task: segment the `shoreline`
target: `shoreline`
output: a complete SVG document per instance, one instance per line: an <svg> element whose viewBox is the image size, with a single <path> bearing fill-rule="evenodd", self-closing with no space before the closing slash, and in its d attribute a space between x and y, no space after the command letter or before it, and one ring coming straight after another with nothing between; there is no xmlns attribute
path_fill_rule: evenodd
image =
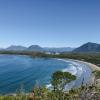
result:
<svg viewBox="0 0 100 100"><path fill-rule="evenodd" d="M63 59L57 58L58 60L62 60L62 61L66 60L70 60L75 62L84 64L88 66L92 71L96 71L96 70L100 71L100 67L96 65L89 62L81 61L81 60L69 59L65 59L67 58Z"/></svg>
<svg viewBox="0 0 100 100"><path fill-rule="evenodd" d="M88 66L93 70L91 71L96 71L96 70L100 71L100 67L99 67L96 65L88 62L77 60L72 60L74 61L82 63Z"/></svg>

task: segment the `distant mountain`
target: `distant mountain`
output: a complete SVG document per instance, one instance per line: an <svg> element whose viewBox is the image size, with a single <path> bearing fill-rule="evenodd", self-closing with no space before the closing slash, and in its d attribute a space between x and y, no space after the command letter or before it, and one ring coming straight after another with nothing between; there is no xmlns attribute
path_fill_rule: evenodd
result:
<svg viewBox="0 0 100 100"><path fill-rule="evenodd" d="M79 47L72 51L77 52L100 52L100 44L89 42L85 44L83 44L83 45Z"/></svg>
<svg viewBox="0 0 100 100"><path fill-rule="evenodd" d="M34 51L47 52L58 52L58 53L71 51L75 49L73 48L67 47L59 48L55 48L43 47L45 48L38 46L40 45L33 45L28 48L26 49L29 51Z"/></svg>
<svg viewBox="0 0 100 100"><path fill-rule="evenodd" d="M6 50L19 51L29 51L42 52L51 52L51 53L55 52L59 53L64 52L69 52L75 49L76 48L67 47L63 47L59 48L61 47L57 48L55 48L51 47L53 48L47 47L42 47L38 45L32 45L28 47L26 47L18 45L19 46L15 45L12 45L7 48L5 49L0 49L1 50Z"/></svg>
<svg viewBox="0 0 100 100"><path fill-rule="evenodd" d="M38 45L32 45L30 46L25 50L30 51L36 51L40 52L44 51L44 49Z"/></svg>
<svg viewBox="0 0 100 100"><path fill-rule="evenodd" d="M21 51L26 50L26 47L22 46L19 46L14 45L10 46L4 50L8 50Z"/></svg>
<svg viewBox="0 0 100 100"><path fill-rule="evenodd" d="M59 48L61 47L57 48L47 48L49 47L43 49L48 52L59 52L57 53L65 52L69 52L74 50L76 48L67 47L63 47Z"/></svg>
<svg viewBox="0 0 100 100"><path fill-rule="evenodd" d="M0 50L6 50L4 48L0 48Z"/></svg>

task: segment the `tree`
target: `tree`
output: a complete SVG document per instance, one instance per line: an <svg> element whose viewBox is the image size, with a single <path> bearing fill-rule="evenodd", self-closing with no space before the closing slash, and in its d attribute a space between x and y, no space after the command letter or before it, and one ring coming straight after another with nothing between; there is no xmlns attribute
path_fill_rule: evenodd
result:
<svg viewBox="0 0 100 100"><path fill-rule="evenodd" d="M68 72L56 71L58 72L53 73L51 82L54 90L54 91L58 90L56 91L63 91L66 85L67 84L76 79L76 76L75 76Z"/></svg>

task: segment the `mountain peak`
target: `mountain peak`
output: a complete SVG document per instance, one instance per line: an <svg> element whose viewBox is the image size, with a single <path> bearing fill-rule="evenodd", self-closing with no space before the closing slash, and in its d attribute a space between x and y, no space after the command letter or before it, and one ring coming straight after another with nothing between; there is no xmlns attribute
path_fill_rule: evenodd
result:
<svg viewBox="0 0 100 100"><path fill-rule="evenodd" d="M38 45L32 45L28 47L27 50L30 51L43 51L43 48Z"/></svg>
<svg viewBox="0 0 100 100"><path fill-rule="evenodd" d="M19 45L12 45L7 48L5 49L8 50L12 50L21 51L26 49L26 47Z"/></svg>
<svg viewBox="0 0 100 100"><path fill-rule="evenodd" d="M74 50L74 52L100 52L100 44L89 42L87 43L86 43L79 47Z"/></svg>

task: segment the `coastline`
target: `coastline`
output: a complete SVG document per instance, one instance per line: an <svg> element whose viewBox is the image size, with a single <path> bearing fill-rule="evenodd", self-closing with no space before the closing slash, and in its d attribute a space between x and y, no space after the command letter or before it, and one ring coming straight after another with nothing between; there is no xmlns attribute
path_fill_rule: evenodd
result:
<svg viewBox="0 0 100 100"><path fill-rule="evenodd" d="M82 63L86 65L93 71L97 70L100 71L100 67L96 65L89 62L87 62L79 60L72 59L68 59L64 58L66 59L61 59L57 58L58 60L62 60L62 61L66 60L70 60L78 63Z"/></svg>
<svg viewBox="0 0 100 100"><path fill-rule="evenodd" d="M70 59L69 60L73 61L77 63L81 63L85 65L90 68L92 72L97 71L100 71L100 67L96 65L89 62L82 61L78 60ZM90 79L89 85L91 85L95 83L95 75L92 73L90 78L89 81ZM100 79L96 80L96 81L99 87L100 85ZM68 60L69 59L64 59L64 60Z"/></svg>
<svg viewBox="0 0 100 100"><path fill-rule="evenodd" d="M96 70L100 71L100 67L97 66L97 65L87 62L78 60L74 60L74 61L79 62L85 64L91 68L93 70L91 71L96 71Z"/></svg>

